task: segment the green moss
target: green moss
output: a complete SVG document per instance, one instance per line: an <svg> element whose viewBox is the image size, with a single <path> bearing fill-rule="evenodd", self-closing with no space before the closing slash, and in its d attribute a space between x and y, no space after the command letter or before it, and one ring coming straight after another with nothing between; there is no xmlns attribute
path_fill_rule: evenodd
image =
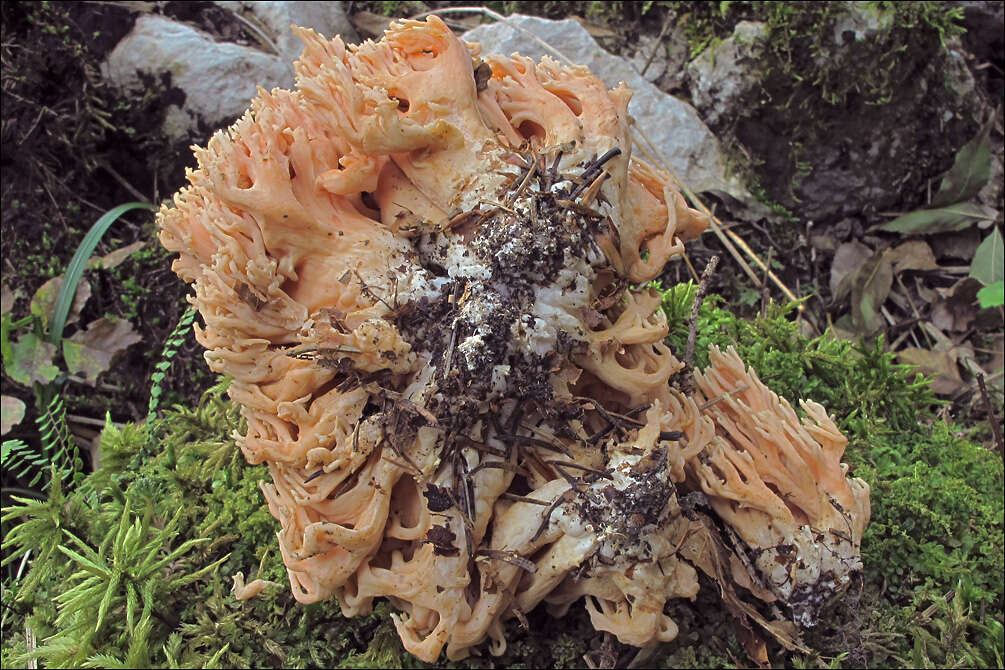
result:
<svg viewBox="0 0 1005 670"><path fill-rule="evenodd" d="M275 540L278 525L262 502L259 484L269 478L265 466L248 466L229 436L241 425L236 408L223 398L224 385L217 385L195 409L173 407L149 427L156 439L149 443L145 426L106 427L101 444L102 464L75 492L65 494L55 485L48 501L28 502L4 511L6 522L14 524L3 540L10 567L30 548L32 569L20 579L18 592L4 590L3 666L26 661L25 626L33 630L40 645L35 653L43 665L109 664L141 659L156 667L427 667L403 651L385 603L378 603L371 615L346 620L332 601L303 606L292 600ZM863 347L832 339L801 337L791 310L772 305L767 318L747 323L716 305L713 297L700 311L697 359L705 365L708 345L734 346L769 386L791 401L806 396L825 404L851 440L846 459L872 487L872 519L863 542L864 574L821 626L807 637L819 656L790 656L771 648L772 661L798 667L876 665L1001 665L1003 479L1000 458L976 445L960 428L932 419L933 396L909 369L895 365L878 343ZM552 619L543 607L529 613L529 630L513 620L506 623L507 649L501 658L490 658L486 646L453 667L579 667L601 641L582 607L573 607L563 619ZM679 639L656 650L649 662L656 667L727 667L744 658L728 617L723 616L714 585L705 582L696 602L671 601L669 613L680 626ZM127 615L129 590L115 593L96 636L97 607L76 607L70 589L81 581L79 560L69 560L64 550L93 551L105 563L127 555L114 537L121 528L134 528L159 561L184 547L185 551L149 579L137 581L133 623ZM695 288L686 284L667 291L664 304L671 321L670 345L682 352L687 335L685 320ZM242 603L230 596L232 574L284 583ZM157 594L152 617L142 618L143 593ZM83 547L69 540L65 530L79 538ZM618 656L631 650L618 645Z"/></svg>
<svg viewBox="0 0 1005 670"><path fill-rule="evenodd" d="M870 482L875 503L873 517L863 541L863 557L867 572L877 583L884 580L889 584L889 597L897 603L908 599L922 586L944 593L956 587L960 580L968 580L973 586L971 594L976 603L1001 603L1005 567L1002 529L1005 525L1001 460L998 456L956 434L954 428L935 421L922 432L871 435L867 459L855 473Z"/></svg>

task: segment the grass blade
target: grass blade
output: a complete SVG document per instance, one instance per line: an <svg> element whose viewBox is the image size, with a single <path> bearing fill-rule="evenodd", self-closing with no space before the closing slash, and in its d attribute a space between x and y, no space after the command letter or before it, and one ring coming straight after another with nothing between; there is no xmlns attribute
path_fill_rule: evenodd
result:
<svg viewBox="0 0 1005 670"><path fill-rule="evenodd" d="M115 221L128 211L141 208L156 211L156 207L152 204L140 202L132 202L120 205L108 211L95 222L76 251L66 271L62 285L55 304L53 316L47 338L50 343L57 343L61 340L66 321L80 280L88 260L104 234Z"/></svg>

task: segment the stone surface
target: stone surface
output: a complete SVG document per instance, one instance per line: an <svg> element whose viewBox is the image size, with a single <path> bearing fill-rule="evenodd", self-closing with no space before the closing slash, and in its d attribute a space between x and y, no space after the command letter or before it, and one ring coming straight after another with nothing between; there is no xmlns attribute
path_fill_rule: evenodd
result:
<svg viewBox="0 0 1005 670"><path fill-rule="evenodd" d="M142 90L145 77L169 84L184 93L184 103L167 109L164 130L169 137L203 139L203 131L227 125L245 111L258 86L268 90L275 87L291 88L294 84L293 61L300 56L302 44L289 28L291 24L310 27L329 37L340 35L347 40L355 40L356 36L340 3L300 2L237 2L217 2L220 7L242 16L234 20L253 26L250 30L261 35L263 44L246 45L217 41L210 34L158 14L143 14L138 17L132 31L117 44L102 65L102 75L114 85L127 90Z"/></svg>
<svg viewBox="0 0 1005 670"><path fill-rule="evenodd" d="M211 35L159 15L145 14L138 18L132 32L119 42L102 67L102 74L116 86L129 90L141 89L144 85L141 73L160 81L165 73L170 74L170 85L184 92L185 102L180 108L169 110L165 130L169 136L177 137L196 132L199 118L211 127L222 126L244 112L256 91L256 85L268 88L293 85L292 65L278 56L265 53L252 47L215 41Z"/></svg>
<svg viewBox="0 0 1005 670"><path fill-rule="evenodd" d="M691 99L704 121L725 141L736 141L755 166L768 198L804 218L823 223L861 214L869 215L899 206L911 206L904 198L920 197L927 181L949 168L956 150L974 135L980 105L973 78L955 40L939 45L938 38L918 28L909 33L897 26L892 10L884 11L860 3L833 3L827 22L815 27L812 40L796 39L787 64L765 46L778 37L768 34L762 25L740 21L731 37L711 45L688 64ZM903 51L890 63L890 49L894 39L905 40Z"/></svg>
<svg viewBox="0 0 1005 670"><path fill-rule="evenodd" d="M545 40L573 63L586 66L608 86L613 88L623 81L635 92L628 109L636 122L667 160L679 179L695 192L711 191L730 196L743 205L742 209L748 214L759 215L765 212L743 186L738 178L727 173L726 160L718 140L701 120L693 107L685 102L664 93L640 76L628 61L604 51L580 24L573 20L555 21L515 14L508 17L508 22L481 26L463 34L464 40L481 43L483 52L509 54L517 52L538 60L546 54L558 58L532 36Z"/></svg>
<svg viewBox="0 0 1005 670"><path fill-rule="evenodd" d="M742 21L736 25L733 35L723 41L715 48L706 49L687 65L686 71L693 84L691 88L692 100L697 108L702 110L705 121L714 127L723 120L723 114L733 112L736 106L741 104L759 84L763 72L760 59L764 51L764 42L769 30L765 23Z"/></svg>
<svg viewBox="0 0 1005 670"><path fill-rule="evenodd" d="M328 38L339 35L348 43L358 42L358 37L347 17L343 2L311 2L299 1L289 2L277 1L221 0L214 4L241 14L251 20L257 20L260 25L269 32L269 38L273 40L284 59L291 63L299 57L302 50L302 42L290 30L291 25L309 27Z"/></svg>

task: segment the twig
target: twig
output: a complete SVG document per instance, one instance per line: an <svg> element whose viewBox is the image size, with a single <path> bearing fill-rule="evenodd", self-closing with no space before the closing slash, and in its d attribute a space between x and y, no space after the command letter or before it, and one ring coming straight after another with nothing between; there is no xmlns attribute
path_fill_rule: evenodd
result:
<svg viewBox="0 0 1005 670"><path fill-rule="evenodd" d="M106 163L102 163L100 166L107 172L134 197L138 200L143 202L147 202L148 198L132 185L112 167Z"/></svg>
<svg viewBox="0 0 1005 670"><path fill-rule="evenodd" d="M770 293L767 281L767 277L762 280L761 293L761 299L760 314L761 318L765 318L767 314L767 304L770 297ZM769 247L768 252L767 265L770 267L772 259L774 247Z"/></svg>
<svg viewBox="0 0 1005 670"><path fill-rule="evenodd" d="M688 337L685 358L685 369L693 373L694 351L696 335L697 322L700 308L707 291L709 278L714 272L720 257L716 255L711 258L703 271L688 321Z"/></svg>
<svg viewBox="0 0 1005 670"><path fill-rule="evenodd" d="M500 497L518 502L522 502L532 504L548 507L551 503L537 499L504 492Z"/></svg>
<svg viewBox="0 0 1005 670"><path fill-rule="evenodd" d="M984 402L995 440L995 448L1001 453L1005 453L1005 440L1003 440L1002 429L995 416L986 386L983 373L977 373L977 379L982 398Z"/></svg>
<svg viewBox="0 0 1005 670"><path fill-rule="evenodd" d="M702 411L720 402L733 395L744 392L750 388L748 384L742 384L736 388L722 394L703 403L699 406L699 410Z"/></svg>
<svg viewBox="0 0 1005 670"><path fill-rule="evenodd" d="M68 414L66 417L68 421L72 421L79 424L95 426L102 428L106 426L106 421L102 419L95 419L90 417ZM112 424L115 428L119 429L123 428L124 424L116 422L112 422Z"/></svg>
<svg viewBox="0 0 1005 670"><path fill-rule="evenodd" d="M685 185L678 179L670 167L668 162L657 157L653 152L658 150L642 129L633 124L632 130L640 135L645 143L636 142L649 159L655 162L657 167L663 169L682 193L704 213L709 217L709 227L717 236L738 263L757 286L761 287L761 281L736 250L737 246L757 265L764 270L773 283L793 302L797 301L797 297L767 266L743 239L724 225L720 219ZM800 312L805 310L805 305L801 303L797 306Z"/></svg>
<svg viewBox="0 0 1005 670"><path fill-rule="evenodd" d="M644 77L646 72L653 61L657 52L662 44L662 41L671 23L671 17L673 16L673 12L668 11L663 23L661 30L657 38L656 43L650 53L640 73L640 76Z"/></svg>

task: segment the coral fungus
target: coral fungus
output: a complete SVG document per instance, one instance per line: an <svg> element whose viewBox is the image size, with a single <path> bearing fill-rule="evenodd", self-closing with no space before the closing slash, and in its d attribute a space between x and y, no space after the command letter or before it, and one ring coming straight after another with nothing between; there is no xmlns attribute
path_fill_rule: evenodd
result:
<svg viewBox="0 0 1005 670"><path fill-rule="evenodd" d="M211 368L234 377L229 393L242 407L248 430L237 439L248 461L268 463L273 483L262 485L270 511L283 525L278 539L295 597L305 603L335 597L347 616L369 612L375 598L387 597L399 611L393 618L406 650L427 661L463 657L487 638L496 654L505 648L503 621L547 601L558 614L583 598L594 626L638 647L675 638L677 627L664 611L668 599L693 597L710 562L683 555L699 531L717 534L751 569L741 582L762 598L781 600L801 621L858 566L858 545L868 514L867 489L846 481L839 462L844 442L820 407L806 407L814 421L803 424L734 359L717 360L699 383L705 398L683 396L670 383L682 365L663 341L668 329L655 291L641 287L707 225L663 174L632 154L625 86L610 91L584 68L478 53L434 17L393 23L382 40L351 47L303 29L296 91L260 91L246 115L195 153L200 166L159 218L163 245L180 253L174 270L192 284L205 327L197 333ZM701 490L726 530L710 527L682 496Z"/></svg>

